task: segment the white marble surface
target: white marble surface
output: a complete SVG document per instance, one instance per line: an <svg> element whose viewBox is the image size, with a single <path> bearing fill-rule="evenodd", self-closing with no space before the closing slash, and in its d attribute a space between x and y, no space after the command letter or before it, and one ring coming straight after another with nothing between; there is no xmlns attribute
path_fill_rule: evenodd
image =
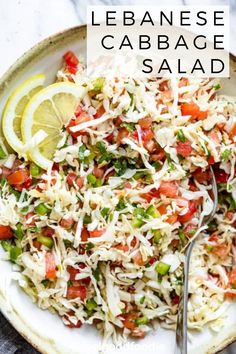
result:
<svg viewBox="0 0 236 354"><path fill-rule="evenodd" d="M236 36L236 0L205 0L203 1L195 0L120 0L0 0L0 46L1 50L0 69L0 75L21 55L27 50L39 41L54 33L79 24L85 23L86 19L86 4L112 4L116 5L123 4L151 4L166 5L197 4L201 3L205 5L227 4L231 3L231 51L236 54L236 42L234 39Z"/></svg>

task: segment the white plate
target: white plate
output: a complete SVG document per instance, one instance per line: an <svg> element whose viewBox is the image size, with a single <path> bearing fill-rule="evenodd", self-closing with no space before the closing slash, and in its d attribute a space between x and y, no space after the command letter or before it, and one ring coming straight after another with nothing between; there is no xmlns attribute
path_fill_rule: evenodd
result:
<svg viewBox="0 0 236 354"><path fill-rule="evenodd" d="M85 325L79 329L70 329L63 325L58 315L53 315L47 311L40 310L22 290L18 287L14 281L10 282L12 264L0 260L0 307L2 312L17 330L34 346L43 353L78 354L97 354L101 346L101 338L96 329ZM86 27L82 26L67 30L40 43L28 52L12 66L0 81L0 111L2 111L7 98L13 89L28 77L33 74L44 72L47 76L48 83L53 81L56 73L61 64L62 55L69 49L74 51L81 56L86 54ZM220 333L214 333L205 327L201 333L191 333L193 339L189 345L189 353L193 354L214 353L223 348L236 339L236 304L232 303L226 312L225 324ZM130 342L118 349L111 344L106 352L110 354L142 354L146 353L153 354L174 354L175 333L171 331L160 329L155 332L151 333L143 340ZM236 77L235 71L236 65L232 57L231 62L231 78L224 81L224 92L230 95L235 95ZM1 248L0 256L4 253Z"/></svg>

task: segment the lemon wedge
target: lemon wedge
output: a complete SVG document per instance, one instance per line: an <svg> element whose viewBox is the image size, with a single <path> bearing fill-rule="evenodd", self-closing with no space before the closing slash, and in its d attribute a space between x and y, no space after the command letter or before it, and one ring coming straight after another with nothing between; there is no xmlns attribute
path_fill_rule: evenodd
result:
<svg viewBox="0 0 236 354"><path fill-rule="evenodd" d="M71 82L60 82L48 86L33 96L27 105L23 114L21 125L21 131L24 144L28 145L28 152L29 158L43 169L49 169L52 165L52 159L58 144L62 137L62 127L67 125L73 116L78 105L86 93L86 89L83 87Z"/></svg>
<svg viewBox="0 0 236 354"><path fill-rule="evenodd" d="M29 78L16 88L13 92L9 97L3 111L2 122L2 128L4 136L8 144L20 155L22 154L23 150L23 145L21 133L21 123L23 112L26 106L29 101L36 93L42 89L45 79L45 74L39 74Z"/></svg>

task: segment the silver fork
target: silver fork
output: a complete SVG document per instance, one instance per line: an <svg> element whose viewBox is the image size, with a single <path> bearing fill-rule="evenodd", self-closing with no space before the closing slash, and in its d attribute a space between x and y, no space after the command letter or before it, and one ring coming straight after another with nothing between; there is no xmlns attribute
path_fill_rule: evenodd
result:
<svg viewBox="0 0 236 354"><path fill-rule="evenodd" d="M185 253L185 262L183 272L183 283L182 292L180 297L178 313L177 317L176 340L175 354L187 354L187 325L188 325L187 321L188 309L187 310L188 304L188 287L189 279L188 279L190 264L190 259L193 247L199 235L187 246ZM217 208L218 200L217 185L214 173L212 167L210 167L211 174L212 178L212 188L214 204L212 212L208 216L203 219L202 225L207 224L213 219L215 213Z"/></svg>

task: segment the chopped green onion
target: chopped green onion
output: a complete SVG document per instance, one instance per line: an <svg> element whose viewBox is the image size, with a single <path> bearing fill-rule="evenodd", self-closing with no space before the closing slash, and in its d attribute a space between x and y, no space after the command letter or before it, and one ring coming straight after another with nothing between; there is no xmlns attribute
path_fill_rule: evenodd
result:
<svg viewBox="0 0 236 354"><path fill-rule="evenodd" d="M50 282L49 279L45 279L40 282L45 286L43 287L47 288Z"/></svg>
<svg viewBox="0 0 236 354"><path fill-rule="evenodd" d="M119 176L123 175L127 169L128 166L127 163L126 159L122 158L119 159L114 162L114 167L116 171Z"/></svg>
<svg viewBox="0 0 236 354"><path fill-rule="evenodd" d="M93 270L92 273L94 277L96 280L97 281L101 280L100 279L100 271L98 267L97 269Z"/></svg>
<svg viewBox="0 0 236 354"><path fill-rule="evenodd" d="M83 221L84 224L87 225L91 223L92 221L91 216L87 214L85 214Z"/></svg>
<svg viewBox="0 0 236 354"><path fill-rule="evenodd" d="M27 207L25 207L21 208L21 212L23 213L27 213L29 209L28 205Z"/></svg>
<svg viewBox="0 0 236 354"><path fill-rule="evenodd" d="M0 159L2 159L6 158L7 155L3 149L1 145L0 148Z"/></svg>
<svg viewBox="0 0 236 354"><path fill-rule="evenodd" d="M146 213L144 208L138 207L134 209L134 215L137 217L135 218L142 219L146 217Z"/></svg>
<svg viewBox="0 0 236 354"><path fill-rule="evenodd" d="M124 198L122 198L124 197L120 198L118 204L116 205L116 209L117 211L121 211L121 210L125 209L126 205Z"/></svg>
<svg viewBox="0 0 236 354"><path fill-rule="evenodd" d="M221 155L222 161L223 161L227 160L231 153L229 149L225 149L222 153Z"/></svg>
<svg viewBox="0 0 236 354"><path fill-rule="evenodd" d="M148 215L153 217L154 218L158 218L160 215L155 206L154 205L150 205L147 209L146 212Z"/></svg>
<svg viewBox="0 0 236 354"><path fill-rule="evenodd" d="M24 234L23 230L22 229L22 225L23 224L19 223L16 225L16 229L14 231L15 236L20 240L23 238Z"/></svg>
<svg viewBox="0 0 236 354"><path fill-rule="evenodd" d="M217 225L215 221L211 221L208 225L208 230L210 231L214 231L217 227Z"/></svg>
<svg viewBox="0 0 236 354"><path fill-rule="evenodd" d="M88 183L92 185L93 186L96 184L97 180L97 179L91 172L87 177L87 179Z"/></svg>
<svg viewBox="0 0 236 354"><path fill-rule="evenodd" d="M154 236L153 240L154 242L154 243L158 244L162 236L162 234L160 230L152 230L152 232Z"/></svg>
<svg viewBox="0 0 236 354"><path fill-rule="evenodd" d="M135 228L139 228L143 225L143 221L140 219L136 217L136 219L135 217L132 221L132 226Z"/></svg>
<svg viewBox="0 0 236 354"><path fill-rule="evenodd" d="M41 168L37 165L35 163L31 162L30 167L30 172L31 176L35 178L39 177L39 176L41 172Z"/></svg>
<svg viewBox="0 0 236 354"><path fill-rule="evenodd" d="M186 142L187 139L186 138L184 134L182 129L180 129L177 133L177 139L182 142Z"/></svg>
<svg viewBox="0 0 236 354"><path fill-rule="evenodd" d="M212 252L214 248L212 245L207 245L207 250L208 252Z"/></svg>
<svg viewBox="0 0 236 354"><path fill-rule="evenodd" d="M96 143L96 146L100 152L100 153L104 154L102 153L106 153L106 149L107 151L105 143L101 141L100 141Z"/></svg>
<svg viewBox="0 0 236 354"><path fill-rule="evenodd" d="M96 183L95 182L94 187L98 187L102 186L102 179L101 178L97 178Z"/></svg>
<svg viewBox="0 0 236 354"><path fill-rule="evenodd" d="M155 161L152 165L157 171L161 169L162 165L159 161Z"/></svg>
<svg viewBox="0 0 236 354"><path fill-rule="evenodd" d="M88 251L94 248L94 244L92 242L88 242L86 246L86 250Z"/></svg>
<svg viewBox="0 0 236 354"><path fill-rule="evenodd" d="M157 273L163 276L167 274L171 266L170 265L160 261L156 266L155 269Z"/></svg>
<svg viewBox="0 0 236 354"><path fill-rule="evenodd" d="M22 252L22 249L20 247L14 246L12 248L11 246L10 253L10 260L13 262L15 262Z"/></svg>
<svg viewBox="0 0 236 354"><path fill-rule="evenodd" d="M12 248L10 241L6 240L2 240L1 243L1 244L3 248L6 252L10 252L11 246Z"/></svg>
<svg viewBox="0 0 236 354"><path fill-rule="evenodd" d="M7 182L7 179L4 177L0 179L0 183L1 187L4 187Z"/></svg>
<svg viewBox="0 0 236 354"><path fill-rule="evenodd" d="M45 236L41 235L37 237L37 241L44 245L45 246L49 248L52 248L54 243L53 239L50 237Z"/></svg>
<svg viewBox="0 0 236 354"><path fill-rule="evenodd" d="M86 308L90 311L94 310L94 309L97 305L97 304L94 299L91 299L87 300L86 304Z"/></svg>
<svg viewBox="0 0 236 354"><path fill-rule="evenodd" d="M144 325L148 323L149 321L147 317L145 316L141 316L143 317L140 317L135 320L135 324L138 325Z"/></svg>
<svg viewBox="0 0 236 354"><path fill-rule="evenodd" d="M79 158L82 162L83 160L84 162L85 156L84 152L86 151L86 147L84 144L80 146L79 149L78 153L79 157Z"/></svg>
<svg viewBox="0 0 236 354"><path fill-rule="evenodd" d="M144 304L145 298L145 296L143 296L141 297L139 302L141 303L139 304Z"/></svg>
<svg viewBox="0 0 236 354"><path fill-rule="evenodd" d="M180 239L182 242L186 240L186 236L183 230L184 229L180 229L178 234Z"/></svg>
<svg viewBox="0 0 236 354"><path fill-rule="evenodd" d="M47 214L51 211L50 210L44 203L42 203L38 204L35 208L35 211L37 214L42 216Z"/></svg>
<svg viewBox="0 0 236 354"><path fill-rule="evenodd" d="M104 217L102 218L106 218L108 216L110 209L105 207L105 209L104 207L101 211L101 215Z"/></svg>

